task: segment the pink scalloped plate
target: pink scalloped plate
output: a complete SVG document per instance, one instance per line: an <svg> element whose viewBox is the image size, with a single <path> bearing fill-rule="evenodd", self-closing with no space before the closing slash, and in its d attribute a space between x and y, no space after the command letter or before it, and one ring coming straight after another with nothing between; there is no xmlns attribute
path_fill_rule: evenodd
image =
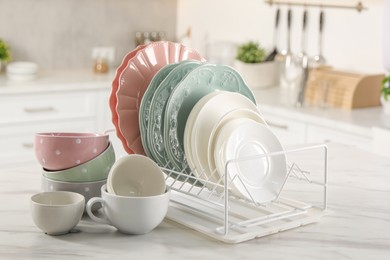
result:
<svg viewBox="0 0 390 260"><path fill-rule="evenodd" d="M130 59L132 59L138 52L140 50L146 47L146 45L139 45L132 51L126 54L122 61L121 65L117 68L115 76L112 85L111 93L109 99L109 104L111 111L112 117L112 121L116 129L116 133L118 137L122 142L126 142L122 134L119 130L118 118L118 114L116 110L117 102L117 98L116 93L119 88L120 83L119 81L121 75L123 71L126 67ZM126 146L124 146L125 151L130 154L134 153L131 149ZM133 100L130 100L130 104L136 103L131 101Z"/></svg>
<svg viewBox="0 0 390 260"><path fill-rule="evenodd" d="M124 139L120 138L126 151L130 150L135 153L141 154L145 154L141 141L139 123L139 110L143 96L150 82L156 73L165 65L189 59L202 61L206 61L199 53L192 49L178 43L164 41L160 42L154 42L139 50L133 58L129 59L128 64L119 77L119 87L116 93L117 101L115 110L118 116L118 126L115 125L117 132L121 133Z"/></svg>

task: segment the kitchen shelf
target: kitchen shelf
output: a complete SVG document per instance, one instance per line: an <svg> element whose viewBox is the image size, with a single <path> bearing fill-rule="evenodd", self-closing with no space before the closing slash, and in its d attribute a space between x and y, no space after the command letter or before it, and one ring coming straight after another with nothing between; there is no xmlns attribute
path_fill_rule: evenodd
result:
<svg viewBox="0 0 390 260"><path fill-rule="evenodd" d="M287 177L282 189L273 201L263 204L256 203L251 196L239 197L234 194L226 172L216 183L210 180L200 179L182 172L175 171L168 168L162 167L166 175L167 184L171 189L171 197L170 206L167 214L167 218L200 232L215 239L228 243L238 243L288 230L319 221L321 217L326 213L327 205L327 145L317 145L243 158L238 158L227 162L226 169L233 164L246 160L257 160L263 158L269 159L273 156L285 156L287 161ZM232 178L240 178L240 175Z"/></svg>

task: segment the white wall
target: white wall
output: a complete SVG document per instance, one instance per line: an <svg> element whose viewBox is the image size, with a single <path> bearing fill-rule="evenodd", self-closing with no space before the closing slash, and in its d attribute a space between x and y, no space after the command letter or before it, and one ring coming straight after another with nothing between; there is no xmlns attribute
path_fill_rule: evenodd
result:
<svg viewBox="0 0 390 260"><path fill-rule="evenodd" d="M188 27L192 27L192 35L191 46L205 53L205 42L225 41L240 43L250 40L257 40L268 49L272 49L273 42L275 5L270 6L262 0L178 0L177 36L183 35ZM380 73L384 72L382 56L382 36L383 0L362 0L367 9L361 12L345 9L325 9L324 48L323 53L329 64L338 69L370 73ZM318 24L319 8L308 8L309 14L309 20L308 29L309 33L308 46L308 55L316 55L318 48ZM293 7L292 48L295 53L300 52L303 7ZM281 18L280 35L278 45L279 49L286 49L286 27L287 6L281 6ZM325 3L355 5L358 1L352 0L321 0L308 0L307 3ZM297 2L305 2L304 0L300 0Z"/></svg>
<svg viewBox="0 0 390 260"><path fill-rule="evenodd" d="M58 0L0 0L0 38L4 39L11 47L14 61L28 60L38 63L41 69L66 69L91 68L93 63L91 56L92 48L98 46L113 46L116 50L114 65L120 64L124 55L135 47L134 36L136 31L165 31L168 39L175 39L176 25L177 0Z"/></svg>

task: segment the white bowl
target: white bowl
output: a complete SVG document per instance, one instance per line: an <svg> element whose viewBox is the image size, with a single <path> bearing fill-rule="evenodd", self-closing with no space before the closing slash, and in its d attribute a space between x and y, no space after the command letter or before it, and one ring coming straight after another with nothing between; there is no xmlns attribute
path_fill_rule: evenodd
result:
<svg viewBox="0 0 390 260"><path fill-rule="evenodd" d="M37 227L47 234L50 235L59 235L68 233L73 228L77 225L81 218L85 207L85 199L82 195L73 192L59 191L55 191L53 192L45 192L36 194L31 197L31 212L33 220Z"/></svg>
<svg viewBox="0 0 390 260"><path fill-rule="evenodd" d="M122 196L141 197L154 196L162 194L166 191L165 177L164 174L158 165L154 161L147 157L139 154L131 154L121 158L115 162L110 171L107 180L107 191L110 193Z"/></svg>
<svg viewBox="0 0 390 260"><path fill-rule="evenodd" d="M21 81L31 80L35 78L37 74L38 70L38 66L36 63L30 62L13 62L8 64L7 65L6 70L7 76L10 80Z"/></svg>
<svg viewBox="0 0 390 260"><path fill-rule="evenodd" d="M12 62L8 64L6 69L8 74L29 75L36 74L38 70L38 66L37 64L32 62L28 62L24 61L25 62Z"/></svg>

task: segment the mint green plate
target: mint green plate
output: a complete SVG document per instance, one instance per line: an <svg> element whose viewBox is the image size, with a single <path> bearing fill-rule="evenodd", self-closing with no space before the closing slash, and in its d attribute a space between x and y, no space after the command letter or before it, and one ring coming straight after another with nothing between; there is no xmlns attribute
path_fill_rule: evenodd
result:
<svg viewBox="0 0 390 260"><path fill-rule="evenodd" d="M251 90L245 83L241 76L237 71L230 67L225 65L207 64L203 64L190 72L177 86L173 91L170 96L165 110L163 136L165 151L167 155L167 159L171 162L174 170L189 174L191 172L188 166L184 151L183 140L185 127L187 119L194 105L204 96L214 91L220 90L240 93L248 98L256 105L255 98Z"/></svg>
<svg viewBox="0 0 390 260"><path fill-rule="evenodd" d="M174 64L169 64L160 69L155 75L151 81L146 91L145 92L140 105L139 114L139 123L141 139L144 150L147 156L153 159L147 140L147 130L149 123L148 119L150 112L151 102L154 94L159 85L166 77L171 71L181 63L172 63ZM182 62L188 62L186 60Z"/></svg>
<svg viewBox="0 0 390 260"><path fill-rule="evenodd" d="M147 136L147 146L152 157L161 167L171 167L171 165L166 154L164 144L163 136L165 108L166 108L168 100L172 91L176 88L177 84L192 70L201 65L200 61L188 61L179 65L172 70L159 85L155 91L152 99L149 111L150 111L148 119Z"/></svg>

